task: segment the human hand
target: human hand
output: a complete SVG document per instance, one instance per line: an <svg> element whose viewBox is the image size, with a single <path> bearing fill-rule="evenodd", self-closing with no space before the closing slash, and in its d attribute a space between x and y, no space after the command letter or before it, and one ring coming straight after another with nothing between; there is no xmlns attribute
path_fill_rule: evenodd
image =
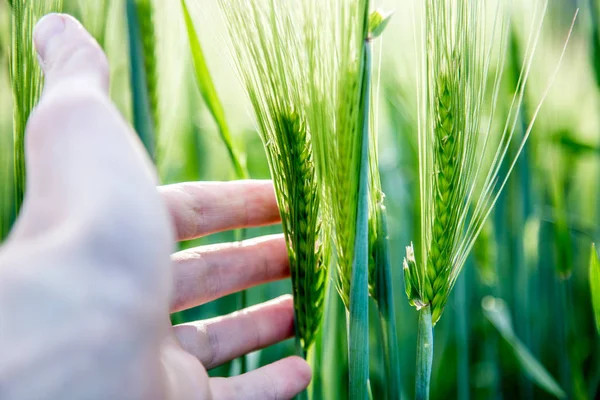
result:
<svg viewBox="0 0 600 400"><path fill-rule="evenodd" d="M26 135L27 191L21 214L7 242L0 250L0 394L3 399L289 399L309 385L311 371L302 359L293 356L240 376L229 378L209 378L205 369L290 337L293 332L293 306L288 296L227 316L170 328L169 313L211 301L224 295L289 275L285 242L281 236L271 236L241 243L202 247L170 255L176 240L185 240L223 230L276 223L279 217L272 185L261 180L229 183L193 183L156 188L155 171L135 136L108 99L108 61L97 44L73 18L63 15L48 15L37 26L34 39L46 79L42 99L30 119Z"/></svg>

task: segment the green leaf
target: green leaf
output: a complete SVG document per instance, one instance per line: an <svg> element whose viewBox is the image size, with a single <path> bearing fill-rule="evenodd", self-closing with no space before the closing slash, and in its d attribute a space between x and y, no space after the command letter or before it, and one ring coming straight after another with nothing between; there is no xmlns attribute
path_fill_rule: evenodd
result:
<svg viewBox="0 0 600 400"><path fill-rule="evenodd" d="M510 315L505 302L501 299L489 296L483 299L482 305L483 311L488 320L494 325L501 335L508 343L521 367L525 373L534 383L547 392L558 398L566 398L565 392L556 381L538 360L533 356L529 350L516 336L514 332Z"/></svg>
<svg viewBox="0 0 600 400"><path fill-rule="evenodd" d="M368 26L369 38L372 39L379 37L383 32L387 26L394 12L386 12L382 10L378 9L373 12L369 15Z"/></svg>
<svg viewBox="0 0 600 400"><path fill-rule="evenodd" d="M592 243L590 258L589 277L591 294L593 309L595 317L596 326L599 336L600 334L600 262L598 258L598 254L594 243Z"/></svg>
<svg viewBox="0 0 600 400"><path fill-rule="evenodd" d="M381 204L377 209L376 217L377 221L377 239L375 251L376 279L376 301L380 315L380 320L383 336L384 362L385 366L386 387L388 399L400 399L400 382L401 382L399 353L394 303L394 295L391 263L388 239L388 232L387 215L385 207Z"/></svg>
<svg viewBox="0 0 600 400"><path fill-rule="evenodd" d="M243 179L249 176L247 169L238 153L234 147L230 130L225 117L225 113L209 71L200 41L195 30L194 24L186 4L185 0L181 0L193 61L197 86L208 108L218 127L222 140L226 146L228 151L238 179Z"/></svg>
<svg viewBox="0 0 600 400"><path fill-rule="evenodd" d="M325 313L322 326L320 333L322 336L322 347L321 364L317 366L313 364L314 379L321 380L322 386L321 392L313 393L313 399L347 398L347 385L344 384L346 372L346 366L348 365L347 338L344 326L345 313L346 309L334 285L328 285L325 303ZM331 268L331 274L330 279L334 279L335 268Z"/></svg>
<svg viewBox="0 0 600 400"><path fill-rule="evenodd" d="M129 43L130 65L130 73L132 97L133 115L133 121L134 127L143 144L151 158L155 161L155 138L150 101L150 96L148 90L146 74L143 42L138 19L137 9L134 0L127 0L126 8Z"/></svg>
<svg viewBox="0 0 600 400"><path fill-rule="evenodd" d="M349 388L350 399L367 399L369 395L369 352L368 279L369 253L368 227L369 205L369 111L371 53L370 44L365 44L365 67L363 74L363 85L361 91L361 102L362 134L357 217L355 232L354 256L352 264L349 309Z"/></svg>

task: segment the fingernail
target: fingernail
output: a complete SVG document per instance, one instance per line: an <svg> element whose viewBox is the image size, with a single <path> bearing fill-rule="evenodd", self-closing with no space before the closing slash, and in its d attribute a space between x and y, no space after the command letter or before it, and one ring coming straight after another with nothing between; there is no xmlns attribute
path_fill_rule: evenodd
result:
<svg viewBox="0 0 600 400"><path fill-rule="evenodd" d="M43 61L46 55L48 44L51 40L65 30L65 22L62 16L58 14L48 14L41 19L37 24L34 31L34 41L38 55Z"/></svg>

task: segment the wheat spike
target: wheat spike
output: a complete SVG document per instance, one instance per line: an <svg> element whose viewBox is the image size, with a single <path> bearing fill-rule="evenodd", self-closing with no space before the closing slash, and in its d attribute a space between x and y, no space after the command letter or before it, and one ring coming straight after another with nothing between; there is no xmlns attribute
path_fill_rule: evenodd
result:
<svg viewBox="0 0 600 400"><path fill-rule="evenodd" d="M434 196L433 225L430 248L428 254L426 301L432 305L432 318L435 322L440 316L448 296L447 292L447 283L451 270L452 257L455 250L460 208L455 206L467 197L466 187L462 184L460 167L463 163L466 155L464 151L465 144L470 138L465 131L464 117L454 114L461 111L461 104L457 104L457 98L451 94L461 91L458 87L460 72L455 70L441 76L437 82L437 106L434 112L437 116L434 129L434 145L433 154L434 176Z"/></svg>
<svg viewBox="0 0 600 400"><path fill-rule="evenodd" d="M303 43L300 36L301 29L294 24L295 18L302 18L297 6L284 2L289 7L277 6L271 2L232 0L220 0L232 41L235 63L254 110L269 163L282 219L283 230L287 243L294 298L297 334L305 353L310 348L322 319L327 272L323 248L318 245L320 230L319 213L320 199L311 143L312 129L307 120L306 101L307 82L301 58Z"/></svg>
<svg viewBox="0 0 600 400"><path fill-rule="evenodd" d="M418 308L430 306L433 325L439 320L449 295L468 256L512 170L528 136L545 96L543 96L518 147L517 155L509 160L505 160L519 116L519 112L547 7L547 0L538 1L531 17L531 28L521 73L504 128L501 132L492 132L492 124L483 125L483 111L487 101L491 98L492 119L503 75L510 24L508 5L501 1L487 3L426 0L424 8L422 47L423 55L419 83L423 87L418 99L420 112L419 131L419 159L421 208L421 255L415 255L412 245L408 247L404 267L406 290L410 302ZM510 166L505 177L499 177L500 168L505 162ZM486 78L495 69L493 84L488 86ZM492 59L497 63L491 67Z"/></svg>
<svg viewBox="0 0 600 400"><path fill-rule="evenodd" d="M322 192L323 213L331 231L336 263L336 287L347 309L349 304L358 200L358 189L362 127L361 123L362 59L367 29L368 1L354 0L350 1L336 0L324 2L320 0L306 0L303 4L306 23L304 34L308 56L308 79L311 83L308 92L308 117L312 132L316 169Z"/></svg>

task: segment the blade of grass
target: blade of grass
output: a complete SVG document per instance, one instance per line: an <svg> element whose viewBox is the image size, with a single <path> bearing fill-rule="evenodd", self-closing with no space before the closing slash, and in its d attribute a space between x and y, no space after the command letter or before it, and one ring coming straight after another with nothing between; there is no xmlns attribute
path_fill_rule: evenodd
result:
<svg viewBox="0 0 600 400"><path fill-rule="evenodd" d="M145 62L143 39L142 37L135 0L127 0L126 9L129 45L131 90L132 94L133 118L134 128L152 160L156 160L155 129L152 119L152 115Z"/></svg>
<svg viewBox="0 0 600 400"><path fill-rule="evenodd" d="M525 263L524 242L522 233L525 229L525 225L530 213L531 192L530 187L530 144L526 143L522 150L521 158L514 171L516 175L508 187L507 196L512 199L508 202L512 212L511 227L509 231L512 259L510 263L514 269L511 275L516 277L514 296L515 308L516 333L527 347L531 347L530 310L530 298L532 298L532 288L530 282L532 272ZM523 62L518 34L513 27L510 31L509 50L510 68L509 72L512 78L508 80L509 88L517 87L521 66ZM528 112L526 105L526 99L518 107L519 122L515 129L515 137L521 140L527 130ZM529 398L533 397L533 384L523 376L521 385L523 396Z"/></svg>
<svg viewBox="0 0 600 400"><path fill-rule="evenodd" d="M598 255L595 244L592 244L590 257L589 274L589 280L591 295L592 303L594 314L597 331L600 336L600 260L598 259Z"/></svg>
<svg viewBox="0 0 600 400"><path fill-rule="evenodd" d="M347 361L347 352L343 349L347 348L347 338L343 328L345 315L344 311L345 307L334 285L328 285L326 297L325 312L321 333L323 337L323 347L322 364L318 368L322 385L322 392L318 394L313 395L312 399L324 399L347 398L346 390L348 386L344 384L346 377ZM331 268L331 275L330 279L334 279L334 268Z"/></svg>
<svg viewBox="0 0 600 400"><path fill-rule="evenodd" d="M385 391L386 399L399 399L401 391L400 386L400 365L393 291L393 285L389 247L387 215L381 183L378 149L378 121L376 117L378 108L378 98L381 75L381 68L376 68L374 77L368 76L373 83L373 89L371 95L373 105L366 111L370 113L369 170L370 187L369 224L369 239L371 262L369 266L369 288L370 294L374 299L378 309L380 330L380 345L383 351ZM372 42L383 33L394 12L386 12L379 9L369 14L368 27L368 37L366 45L371 50ZM379 41L379 65L381 62L381 56L382 42ZM372 71L373 65L367 65L367 71ZM368 63L372 62L369 56Z"/></svg>
<svg viewBox="0 0 600 400"><path fill-rule="evenodd" d="M600 88L600 26L598 5L597 0L589 0L589 12L591 25L590 32L591 37L590 39L591 49L591 53L593 68L594 76L596 81L596 85Z"/></svg>
<svg viewBox="0 0 600 400"><path fill-rule="evenodd" d="M368 235L369 197L369 117L371 65L371 47L368 40L364 47L363 69L361 99L362 136L357 213L356 230L350 292L350 304L348 317L349 331L349 389L350 399L369 399L369 338L368 315L368 285L369 245Z"/></svg>
<svg viewBox="0 0 600 400"><path fill-rule="evenodd" d="M209 71L201 44L197 34L185 0L181 0L182 7L192 55L197 86L210 112L216 123L223 142L226 146L232 163L234 168L237 179L244 179L250 177L242 158L234 146L230 130L225 117L225 113Z"/></svg>
<svg viewBox="0 0 600 400"><path fill-rule="evenodd" d="M380 205L377 212L378 228L375 257L377 285L376 286L376 300L379 311L380 322L383 335L384 358L387 390L387 399L400 399L401 389L400 385L401 379L397 332L395 315L393 282L391 270L391 263L388 242L388 228L386 210L384 206Z"/></svg>
<svg viewBox="0 0 600 400"><path fill-rule="evenodd" d="M155 136L158 135L160 119L159 110L158 76L157 71L158 64L157 45L156 47L157 40L154 15L155 15L153 0L134 0L135 7L137 12L137 20L141 36L142 44L144 67L148 97L150 115L154 129Z"/></svg>

